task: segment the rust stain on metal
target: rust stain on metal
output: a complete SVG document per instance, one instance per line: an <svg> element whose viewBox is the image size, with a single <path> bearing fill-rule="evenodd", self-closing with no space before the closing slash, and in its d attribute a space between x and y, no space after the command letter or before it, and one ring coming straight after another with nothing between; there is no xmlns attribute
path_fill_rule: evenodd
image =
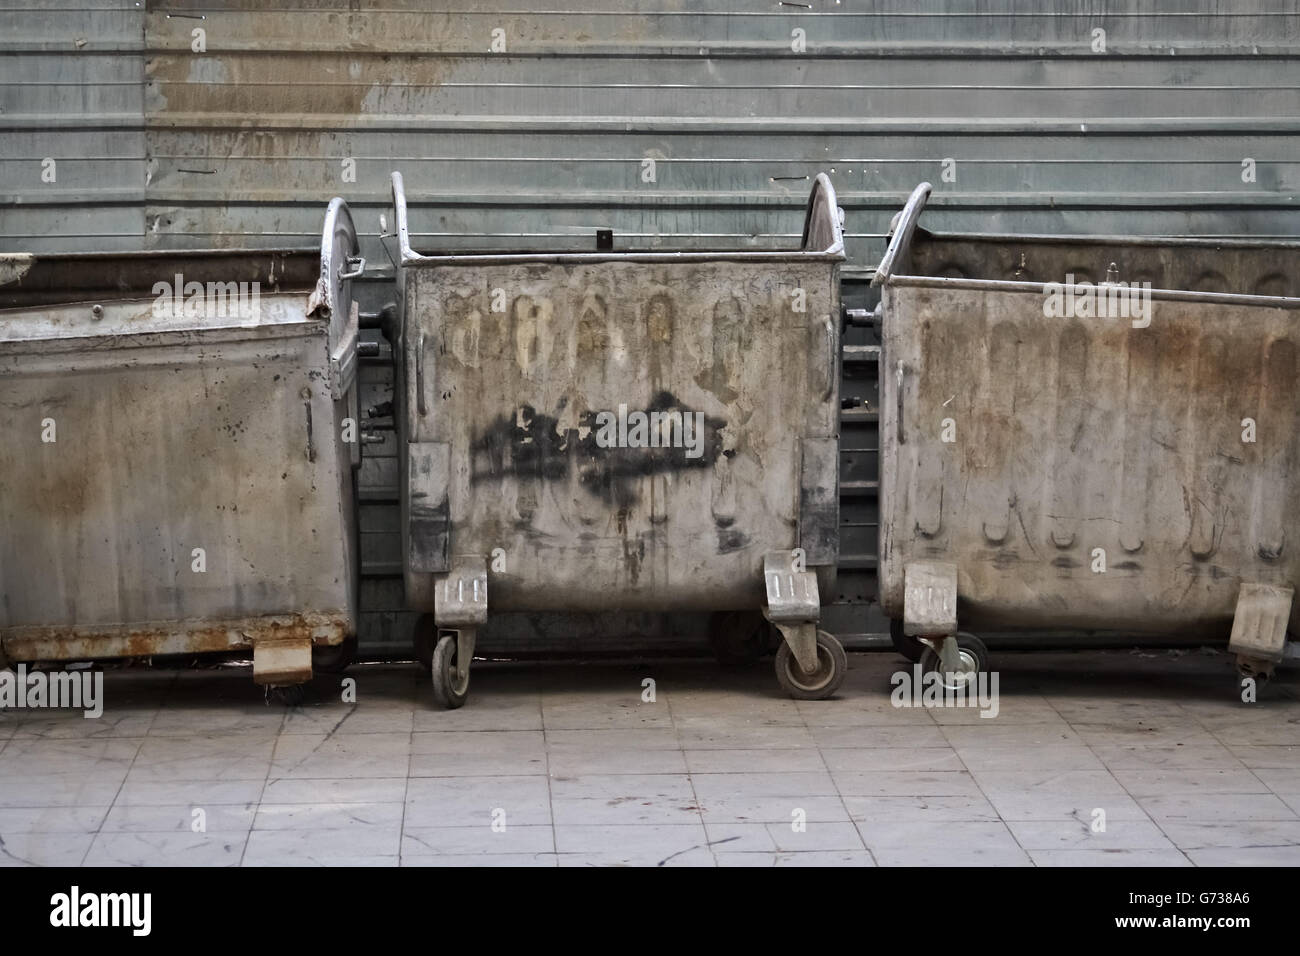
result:
<svg viewBox="0 0 1300 956"><path fill-rule="evenodd" d="M77 627L26 626L7 629L0 637L5 652L12 661L99 659L246 650L264 642L309 642L319 645L338 645L353 631L347 614L312 613L242 618L213 622L176 622L137 626Z"/></svg>

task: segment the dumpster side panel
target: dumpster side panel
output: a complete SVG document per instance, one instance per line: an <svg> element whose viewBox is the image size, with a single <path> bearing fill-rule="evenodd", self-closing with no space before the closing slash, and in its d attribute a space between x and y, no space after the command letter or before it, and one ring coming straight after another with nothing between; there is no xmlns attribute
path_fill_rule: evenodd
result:
<svg viewBox="0 0 1300 956"><path fill-rule="evenodd" d="M759 607L763 599L762 553L800 546L801 503L813 556L834 563L824 544L825 501L835 495L837 462L824 448L838 428L838 295L834 264L801 262L653 264L616 261L578 264L422 265L409 270L406 379L409 441L447 446L450 459L446 488L452 554L500 555L488 584L494 609L575 610ZM409 596L415 606L427 606L430 576L408 573ZM408 515L420 501L441 507L442 489L430 486L408 490ZM638 433L637 415L645 415L648 427Z"/></svg>
<svg viewBox="0 0 1300 956"><path fill-rule="evenodd" d="M969 626L1117 628L1151 631L1227 628L1243 581L1294 586L1300 566L1293 524L1300 496L1296 475L1300 399L1295 388L1299 336L1296 311L1277 307L1154 299L1149 328L1135 328L1127 318L1045 318L1043 295L1031 292L910 285L905 281L886 286L882 382L882 602L891 616L902 616L904 564L925 558L956 562L960 616ZM1245 418L1255 422L1254 442L1249 437Z"/></svg>
<svg viewBox="0 0 1300 956"><path fill-rule="evenodd" d="M13 657L94 657L246 647L264 636L307 636L334 644L355 629L352 473L340 426L347 402L331 400L326 324L302 319L306 295L262 300L270 324L243 328L212 328L98 336L71 327L73 308L49 310L38 317L6 312L6 329L45 323L26 338L13 333L0 349L0 466L5 492L0 498L0 625ZM105 303L101 326L114 331L149 325L149 302Z"/></svg>

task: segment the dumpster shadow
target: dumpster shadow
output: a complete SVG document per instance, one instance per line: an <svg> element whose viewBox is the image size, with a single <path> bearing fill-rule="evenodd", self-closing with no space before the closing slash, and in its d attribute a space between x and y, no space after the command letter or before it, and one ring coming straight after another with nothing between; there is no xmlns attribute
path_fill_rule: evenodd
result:
<svg viewBox="0 0 1300 956"><path fill-rule="evenodd" d="M762 699L789 700L774 682L771 657L750 664L724 667L709 657L666 656L580 657L563 659L475 662L474 677L479 693L553 693L601 696L630 694L639 699L645 690L644 680L654 680L655 696L696 693L724 693Z"/></svg>
<svg viewBox="0 0 1300 956"><path fill-rule="evenodd" d="M994 650L990 660L1000 676L1000 692L1006 696L1033 695L1060 702L1105 699L1149 707L1153 701L1178 706L1202 703L1241 706L1237 692L1237 677L1232 656L1215 648L1022 651ZM1300 669L1279 667L1273 678L1263 686L1260 701L1300 699Z"/></svg>

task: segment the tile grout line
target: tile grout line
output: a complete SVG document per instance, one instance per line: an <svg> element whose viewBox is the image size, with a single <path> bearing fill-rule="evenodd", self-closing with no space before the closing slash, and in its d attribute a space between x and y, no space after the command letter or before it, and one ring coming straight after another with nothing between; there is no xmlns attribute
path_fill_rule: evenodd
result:
<svg viewBox="0 0 1300 956"><path fill-rule="evenodd" d="M978 793L993 809L997 816L998 820L1002 825L1015 844L1025 856L1031 867L1038 868L1038 864L1030 850L1023 845L1004 817L1002 812L979 783L977 777L967 764L961 755L956 744L948 736L946 732L946 726L970 726L963 724L957 724L945 725L936 720L931 712L931 718L940 731L941 735L953 752L963 770L970 778ZM978 722L973 726L979 726Z"/></svg>
<svg viewBox="0 0 1300 956"><path fill-rule="evenodd" d="M1236 753L1231 745L1220 739L1214 727L1201 720L1195 713L1189 712L1192 717L1204 730L1240 764L1241 768L1257 780L1267 793L1281 800L1280 796L1275 792L1271 786L1258 775L1255 768L1249 767ZM1258 745L1243 745L1246 746L1276 746L1274 745ZM1282 802L1290 809L1290 805ZM1295 814L1299 819L1300 814Z"/></svg>
<svg viewBox="0 0 1300 956"><path fill-rule="evenodd" d="M405 824L414 756L415 708L419 702L413 702L410 728L408 732L407 763L402 802L402 810L399 825L397 855L397 869L402 868L405 840ZM412 696L418 700L418 688L419 680L417 675L412 684Z"/></svg>
<svg viewBox="0 0 1300 956"><path fill-rule="evenodd" d="M824 770L831 782L843 810L864 851L868 853L874 867L879 868L880 865L873 850L868 846L867 842L847 805L834 774L826 761L823 750L815 735L813 728L808 724L806 715L796 702L796 712L800 714L803 727L812 742Z"/></svg>
<svg viewBox="0 0 1300 956"><path fill-rule="evenodd" d="M720 866L718 859L711 842L708 825L703 816L703 808L694 784L693 775L686 757L686 751L676 725L675 717L672 707L672 697L668 694L667 699L668 714L674 740L677 744L677 750L680 754L685 775L690 790L695 812L699 820L706 847L715 869Z"/></svg>
<svg viewBox="0 0 1300 956"><path fill-rule="evenodd" d="M172 675L164 686L163 694L149 727L139 739L139 743L133 753L131 760L119 786L103 815L78 865L84 867L92 849L102 833L108 818L120 797L141 750L148 739L148 733L161 710L169 688L180 680L178 675Z"/></svg>
<svg viewBox="0 0 1300 956"><path fill-rule="evenodd" d="M546 775L548 811L553 860L557 868L559 859L554 806L554 800L551 779L551 758L549 741L545 719L545 690L543 685L537 689L537 698L538 715L542 736L543 748L546 761Z"/></svg>
<svg viewBox="0 0 1300 956"><path fill-rule="evenodd" d="M1116 782L1125 796L1129 798L1139 809L1144 816L1171 845L1194 867L1197 866L1186 853L1164 830L1145 808L1138 797L1133 794L1111 768L1075 728L1074 723L1056 708L1049 697L1043 696L1049 706L1062 720L1105 770L1108 776Z"/></svg>
<svg viewBox="0 0 1300 956"><path fill-rule="evenodd" d="M276 756L281 741L286 735L284 731L288 722L289 708L282 708L279 727L275 736L270 758L254 808L241 852L239 862L235 865L240 868L244 867L248 849L257 821L276 760Z"/></svg>
<svg viewBox="0 0 1300 956"><path fill-rule="evenodd" d="M1273 788L1256 773L1255 768L1248 767L1240 757L1235 752L1231 746L1219 738L1214 727L1210 726L1207 722L1202 720L1199 715L1187 709L1188 713L1196 723L1200 726L1241 765L1244 770L1257 780L1267 793L1272 796L1284 805L1290 811L1296 819L1300 819L1300 814L1295 811L1288 802L1282 799L1280 795L1276 793ZM1191 860L1186 851L1179 847L1180 852L1195 866L1195 862ZM1167 839L1176 846L1179 846L1166 834ZM1180 710L1186 710L1183 704L1178 704ZM1160 832L1165 833L1163 826ZM1212 846L1204 849L1214 849Z"/></svg>

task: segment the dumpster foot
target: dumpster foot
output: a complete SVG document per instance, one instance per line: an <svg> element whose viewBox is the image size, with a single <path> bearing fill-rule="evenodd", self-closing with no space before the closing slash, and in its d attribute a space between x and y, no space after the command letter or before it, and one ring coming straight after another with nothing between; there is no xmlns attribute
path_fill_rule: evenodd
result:
<svg viewBox="0 0 1300 956"><path fill-rule="evenodd" d="M1282 660L1294 592L1292 588L1259 584L1243 583L1239 591L1228 649L1242 659L1256 659L1262 662L1275 663Z"/></svg>
<svg viewBox="0 0 1300 956"><path fill-rule="evenodd" d="M257 684L277 686L300 684L310 680L312 676L312 646L310 638L292 639L281 638L257 641L254 646L254 680Z"/></svg>
<svg viewBox="0 0 1300 956"><path fill-rule="evenodd" d="M1228 649L1236 655L1236 666L1239 677L1238 689L1244 699L1255 699L1259 686L1271 678L1275 665L1283 659L1294 592L1292 588L1243 582L1239 592Z"/></svg>

